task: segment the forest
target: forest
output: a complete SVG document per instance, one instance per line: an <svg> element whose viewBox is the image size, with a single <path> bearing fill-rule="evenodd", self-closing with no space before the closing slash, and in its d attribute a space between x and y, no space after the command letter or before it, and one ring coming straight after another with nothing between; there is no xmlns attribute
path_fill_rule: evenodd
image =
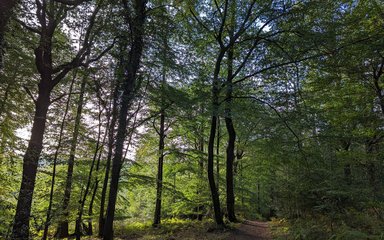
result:
<svg viewBox="0 0 384 240"><path fill-rule="evenodd" d="M377 0L0 0L0 239L207 239L288 239L341 240L384 239L384 1ZM250 222L264 225L269 237L236 238L236 232Z"/></svg>

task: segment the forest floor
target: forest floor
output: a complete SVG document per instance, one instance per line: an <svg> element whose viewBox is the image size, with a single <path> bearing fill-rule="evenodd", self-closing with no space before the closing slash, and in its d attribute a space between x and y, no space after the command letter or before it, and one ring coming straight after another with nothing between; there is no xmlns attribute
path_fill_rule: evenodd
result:
<svg viewBox="0 0 384 240"><path fill-rule="evenodd" d="M202 221L180 220L173 220L167 220L162 223L162 226L158 228L154 228L149 224L144 224L132 223L127 225L126 222L117 222L117 227L115 233L115 239L123 240L127 239L144 240L174 240L178 239L189 240L270 240L274 239L272 236L272 230L275 229L273 222L253 221L246 220L241 223L229 224L227 228L221 230L217 229L212 221ZM93 237L83 238L84 239L90 240L99 239Z"/></svg>
<svg viewBox="0 0 384 240"><path fill-rule="evenodd" d="M245 221L238 227L237 227L228 239L229 240L270 240L272 239L270 231L268 222L254 221Z"/></svg>

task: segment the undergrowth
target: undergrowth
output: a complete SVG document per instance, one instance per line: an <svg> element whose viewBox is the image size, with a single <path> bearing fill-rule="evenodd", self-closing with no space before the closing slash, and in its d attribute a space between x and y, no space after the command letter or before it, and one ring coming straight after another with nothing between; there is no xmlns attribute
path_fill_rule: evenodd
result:
<svg viewBox="0 0 384 240"><path fill-rule="evenodd" d="M214 222L211 220L195 221L197 220L180 219L173 218L162 220L161 226L153 227L151 221L140 222L125 220L119 221L115 221L114 226L114 239L120 240L124 239L151 240L177 240L175 239L192 240L198 239L201 240L214 240L227 239L231 233L232 225L225 229L211 231L216 228ZM88 238L82 238L90 240L99 239L94 237L90 237Z"/></svg>

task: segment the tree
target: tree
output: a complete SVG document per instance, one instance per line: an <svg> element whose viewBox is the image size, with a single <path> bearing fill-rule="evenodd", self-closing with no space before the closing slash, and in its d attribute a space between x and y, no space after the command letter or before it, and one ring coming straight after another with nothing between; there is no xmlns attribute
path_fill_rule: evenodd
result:
<svg viewBox="0 0 384 240"><path fill-rule="evenodd" d="M131 4L126 1L123 2L124 11L126 24L129 26L132 41L130 45L127 62L124 63L124 81L121 86L122 93L120 110L118 120L118 126L116 136L115 154L113 158L109 197L108 204L106 221L104 226L103 239L107 240L109 239L113 239L113 224L118 188L121 167L123 162L123 148L126 135L127 117L129 107L132 102L134 95L134 88L136 83L137 75L140 66L140 62L143 49L144 26L146 15L146 0L138 0Z"/></svg>
<svg viewBox="0 0 384 240"><path fill-rule="evenodd" d="M63 220L59 224L57 231L56 236L60 238L64 238L69 236L68 229L69 205L71 194L72 189L72 185L73 171L76 151L78 143L79 130L80 128L82 113L84 104L84 100L85 88L88 76L86 74L82 79L80 89L80 94L77 103L77 107L75 123L74 129L72 135L71 143L70 152L68 160L68 166L65 185L63 201L62 209L63 213Z"/></svg>
<svg viewBox="0 0 384 240"><path fill-rule="evenodd" d="M55 66L52 53L54 45L53 44L54 35L61 21L64 20L68 12L75 7L79 6L83 1L77 2L73 4L74 6L54 2L54 1L44 2L37 1L35 6L36 10L36 18L39 24L38 29L23 22L22 25L27 29L39 35L39 41L38 45L35 49L35 59L36 67L40 75L40 80L38 84L38 90L37 99L34 98L35 108L34 118L29 143L23 159L23 174L13 228L12 238L19 239L27 239L29 234L29 220L38 162L42 148L42 144L46 122L46 118L49 106L52 103L51 96L52 91L71 70L80 66L99 59L100 57L93 58L85 63L85 59L89 52L92 46L92 30L99 8L96 7L90 18L87 30L84 37L82 46L73 59L69 62Z"/></svg>

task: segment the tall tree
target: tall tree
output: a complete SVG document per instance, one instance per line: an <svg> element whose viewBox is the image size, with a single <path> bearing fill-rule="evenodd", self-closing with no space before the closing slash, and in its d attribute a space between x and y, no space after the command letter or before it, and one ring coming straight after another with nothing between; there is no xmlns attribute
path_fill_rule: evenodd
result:
<svg viewBox="0 0 384 240"><path fill-rule="evenodd" d="M36 67L40 75L40 80L38 84L38 90L37 99L34 98L35 110L30 139L28 146L23 159L23 174L13 227L12 238L17 239L28 239L29 235L29 223L33 193L34 191L38 162L43 146L42 144L46 125L46 119L49 106L52 103L51 96L52 91L71 70L85 64L85 58L89 53L92 46L92 30L99 8L96 7L90 17L85 35L81 46L75 57L68 62L61 64L54 61L52 52L54 47L53 42L55 32L58 31L59 24L67 17L67 13L72 10L81 5L84 1L69 2L71 4L58 3L54 1L38 0L35 5L38 27L33 27L24 22L21 23L25 28L39 35L40 39L38 45L35 49L35 61ZM93 61L99 59L99 57L90 60Z"/></svg>
<svg viewBox="0 0 384 240"><path fill-rule="evenodd" d="M113 239L113 223L119 183L120 173L123 161L123 152L124 144L127 132L127 119L128 111L134 97L134 91L142 53L144 41L144 27L146 16L146 8L147 0L136 0L131 2L123 1L124 15L126 25L129 27L131 39L127 62L124 63L124 81L121 86L122 90L120 109L118 120L118 126L116 136L116 142L114 155L112 165L112 169L108 204L106 222L105 220L103 240L108 240Z"/></svg>

